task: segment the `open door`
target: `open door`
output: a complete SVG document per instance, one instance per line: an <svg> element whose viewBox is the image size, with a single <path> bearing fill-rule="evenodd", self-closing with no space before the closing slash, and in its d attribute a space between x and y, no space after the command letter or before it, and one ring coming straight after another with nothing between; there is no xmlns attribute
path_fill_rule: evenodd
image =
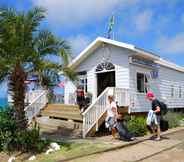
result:
<svg viewBox="0 0 184 162"><path fill-rule="evenodd" d="M112 72L97 73L97 96L99 96L106 88L107 87L115 87L115 71L110 71Z"/></svg>

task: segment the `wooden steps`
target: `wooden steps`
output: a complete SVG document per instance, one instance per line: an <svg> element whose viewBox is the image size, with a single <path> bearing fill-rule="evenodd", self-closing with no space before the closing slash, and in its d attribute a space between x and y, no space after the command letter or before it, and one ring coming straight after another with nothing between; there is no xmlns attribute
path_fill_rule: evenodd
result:
<svg viewBox="0 0 184 162"><path fill-rule="evenodd" d="M47 116L52 118L56 118L66 120L71 120L75 121L82 122L82 115L80 113L79 107L75 105L71 105L57 104L49 104L43 111L42 109L41 116Z"/></svg>
<svg viewBox="0 0 184 162"><path fill-rule="evenodd" d="M40 115L42 116L36 119L38 124L39 125L41 134L45 136L53 136L57 138L57 137L77 138L81 138L82 136L82 116L80 113L79 107L77 105L73 105L55 104L48 104L45 109L42 110Z"/></svg>
<svg viewBox="0 0 184 162"><path fill-rule="evenodd" d="M61 137L67 137L71 138L81 137L82 133L82 123L80 122L76 122L69 120L69 121L58 119L54 119L47 117L39 117L36 119L38 124L40 128L40 131L42 135L49 135Z"/></svg>

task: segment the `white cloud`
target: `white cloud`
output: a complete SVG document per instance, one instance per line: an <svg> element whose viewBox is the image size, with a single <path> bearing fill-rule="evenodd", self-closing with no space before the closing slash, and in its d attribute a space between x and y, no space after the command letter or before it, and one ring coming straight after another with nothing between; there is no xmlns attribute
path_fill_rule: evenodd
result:
<svg viewBox="0 0 184 162"><path fill-rule="evenodd" d="M156 46L161 52L169 54L179 54L184 53L184 33L178 33L176 36L171 38L167 37L163 37L159 38L157 42L156 41Z"/></svg>
<svg viewBox="0 0 184 162"><path fill-rule="evenodd" d="M134 18L136 30L140 32L145 32L150 29L151 22L153 14L151 10L146 10L142 12L135 16Z"/></svg>
<svg viewBox="0 0 184 162"><path fill-rule="evenodd" d="M142 0L32 0L34 6L42 6L46 8L47 10L48 15L47 16L49 24L53 27L62 27L62 26L66 27L75 28L83 26L87 25L85 24L96 22L101 20L106 16L110 15L115 12L119 12L117 10L121 7L125 7L134 5L140 2Z"/></svg>
<svg viewBox="0 0 184 162"><path fill-rule="evenodd" d="M73 55L74 56L78 55L83 49L87 47L87 46L90 42L90 39L86 36L82 35L78 35L75 37L73 36L68 39L68 40L72 47Z"/></svg>

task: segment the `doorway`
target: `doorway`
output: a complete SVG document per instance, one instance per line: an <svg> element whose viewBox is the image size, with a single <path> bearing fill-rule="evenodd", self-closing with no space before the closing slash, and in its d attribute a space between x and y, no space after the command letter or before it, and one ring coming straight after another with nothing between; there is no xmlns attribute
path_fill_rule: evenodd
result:
<svg viewBox="0 0 184 162"><path fill-rule="evenodd" d="M98 96L108 87L115 87L115 71L109 71L111 72L97 73L97 96Z"/></svg>

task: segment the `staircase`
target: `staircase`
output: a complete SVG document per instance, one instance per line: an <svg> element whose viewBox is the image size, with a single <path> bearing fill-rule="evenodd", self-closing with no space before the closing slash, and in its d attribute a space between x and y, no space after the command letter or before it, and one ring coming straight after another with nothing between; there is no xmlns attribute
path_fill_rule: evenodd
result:
<svg viewBox="0 0 184 162"><path fill-rule="evenodd" d="M109 107L108 98L108 91L112 91L114 95L120 106L128 107L129 105L129 90L127 89L117 88L111 87L107 87L101 94L87 109L82 115L80 112L79 107L75 105L55 104L50 104L46 105L46 93L44 92L39 95L36 98L25 110L27 115L29 119L30 122L33 117L34 117L40 114L40 117L37 117L36 119L41 129L41 132L46 135L65 136L70 138L73 137L82 137L84 138L89 135L94 135L98 130L100 126L104 121L106 116L105 114L108 107Z"/></svg>
<svg viewBox="0 0 184 162"><path fill-rule="evenodd" d="M108 102L108 97L109 91L113 92L114 97L115 95L115 100L118 102L119 106L128 107L129 105L129 89L111 87L107 87L98 97L88 108L83 114L83 137L84 139L87 135L91 135L95 133L99 129L100 125L104 122L106 114L105 116L105 114L108 107L110 106Z"/></svg>
<svg viewBox="0 0 184 162"><path fill-rule="evenodd" d="M48 104L46 108L43 110L42 110L40 114L42 116L37 118L37 123L39 124L40 128L42 134L47 135L51 135L70 138L77 138L82 136L82 116L80 113L79 107L76 105L55 104L54 104Z"/></svg>

